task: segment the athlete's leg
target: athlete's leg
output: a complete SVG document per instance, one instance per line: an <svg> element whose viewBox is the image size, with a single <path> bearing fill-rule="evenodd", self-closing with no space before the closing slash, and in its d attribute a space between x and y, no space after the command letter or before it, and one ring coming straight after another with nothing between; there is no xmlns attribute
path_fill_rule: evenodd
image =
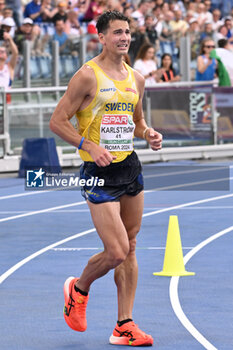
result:
<svg viewBox="0 0 233 350"><path fill-rule="evenodd" d="M137 284L138 272L138 268L136 256L135 252L136 244L136 236L140 228L141 224L143 209L144 199L144 195L143 191L136 196L131 196L125 195L121 197L120 206L121 204L121 217L125 227L127 231L130 247L129 253L127 257L120 265L116 267L115 272L115 282L117 286L118 294L118 319L119 321L127 319L132 317L132 313L135 295Z"/></svg>
<svg viewBox="0 0 233 350"><path fill-rule="evenodd" d="M129 242L127 232L121 219L120 206L120 202L110 202L99 204L94 204L89 201L88 202L94 224L99 235L104 245L104 251L93 256L89 261L76 285L76 286L83 291L88 291L92 282L98 278L106 274L109 270L114 268L123 262L126 258L129 252Z"/></svg>

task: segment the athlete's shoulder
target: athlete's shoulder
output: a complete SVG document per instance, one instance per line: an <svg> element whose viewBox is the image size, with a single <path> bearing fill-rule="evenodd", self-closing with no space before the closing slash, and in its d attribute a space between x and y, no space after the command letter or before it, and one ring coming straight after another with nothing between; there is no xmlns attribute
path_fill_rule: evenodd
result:
<svg viewBox="0 0 233 350"><path fill-rule="evenodd" d="M139 93L141 94L139 95L143 95L144 91L145 83L145 78L136 70L131 67L131 68L133 71L135 78L135 79Z"/></svg>
<svg viewBox="0 0 233 350"><path fill-rule="evenodd" d="M130 67L132 70L134 74L135 78L137 82L138 83L144 85L145 83L145 79L141 73L140 73L135 69L131 67Z"/></svg>
<svg viewBox="0 0 233 350"><path fill-rule="evenodd" d="M80 86L82 86L82 88L84 91L86 87L87 88L95 84L95 74L93 68L85 63L74 75L71 79L69 85L73 86L74 84Z"/></svg>

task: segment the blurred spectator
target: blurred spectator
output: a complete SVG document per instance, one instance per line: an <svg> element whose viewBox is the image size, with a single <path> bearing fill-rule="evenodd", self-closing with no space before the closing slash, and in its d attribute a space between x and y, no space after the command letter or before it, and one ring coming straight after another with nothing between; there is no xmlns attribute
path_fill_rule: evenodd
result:
<svg viewBox="0 0 233 350"><path fill-rule="evenodd" d="M210 52L215 48L215 44L213 40L209 38L205 38L201 43L201 46L200 51L201 55L197 57L197 66L196 77L196 81L210 81L214 79L216 75L216 71L217 65L216 59L212 58L210 58Z"/></svg>
<svg viewBox="0 0 233 350"><path fill-rule="evenodd" d="M154 27L154 20L152 15L146 15L145 20L145 25L146 33L148 40L154 47L158 48L158 37L157 32Z"/></svg>
<svg viewBox="0 0 233 350"><path fill-rule="evenodd" d="M58 19L55 23L55 33L52 38L54 40L59 42L59 53L62 54L66 54L70 52L68 45L69 45L68 35L65 32L65 24L63 20L62 19Z"/></svg>
<svg viewBox="0 0 233 350"><path fill-rule="evenodd" d="M125 16L130 18L131 16L132 18L133 9L132 5L131 7L130 4L127 4L124 6L123 13Z"/></svg>
<svg viewBox="0 0 233 350"><path fill-rule="evenodd" d="M23 49L24 43L27 39L30 43L31 55L39 55L41 47L40 46L40 30L38 26L34 24L31 18L25 18L23 21L22 25L18 28L15 34L15 38L14 40L18 48L21 55L23 54Z"/></svg>
<svg viewBox="0 0 233 350"><path fill-rule="evenodd" d="M231 38L233 34L232 18L230 17L226 17L224 23L227 29L227 38Z"/></svg>
<svg viewBox="0 0 233 350"><path fill-rule="evenodd" d="M32 19L34 23L41 23L43 19L42 18L42 13L43 11L41 9L41 1L39 0L33 0L27 4L24 11L24 17L27 18L29 18L28 17Z"/></svg>
<svg viewBox="0 0 233 350"><path fill-rule="evenodd" d="M90 21L94 19L94 17L99 16L106 8L106 1L102 0L93 0L95 1L91 1L87 10L84 16L84 21Z"/></svg>
<svg viewBox="0 0 233 350"><path fill-rule="evenodd" d="M68 36L73 36L80 37L81 33L82 35L82 30L79 22L77 17L77 13L73 10L70 10L67 14L67 19L65 23L65 31Z"/></svg>
<svg viewBox="0 0 233 350"><path fill-rule="evenodd" d="M189 24L190 24L190 20L194 19L194 17L197 21L197 16L195 16L195 12L191 10L188 10L186 13L185 21Z"/></svg>
<svg viewBox="0 0 233 350"><path fill-rule="evenodd" d="M129 51L128 53L129 53L132 64L133 64L137 55L139 50L147 40L145 33L140 32L139 27L138 29L137 21L132 18L130 22L131 40Z"/></svg>
<svg viewBox="0 0 233 350"><path fill-rule="evenodd" d="M67 19L65 23L65 31L68 36L70 43L70 50L73 56L77 56L79 51L80 45L80 36L81 36L83 32L80 24L77 17L77 13L73 10L67 12Z"/></svg>
<svg viewBox="0 0 233 350"><path fill-rule="evenodd" d="M79 1L77 0L68 0L67 9L70 10L68 11L73 10L78 13L79 7L78 9L79 5Z"/></svg>
<svg viewBox="0 0 233 350"><path fill-rule="evenodd" d="M165 17L165 15L170 9L169 8L169 4L166 2L164 2L161 7L162 11L162 13Z"/></svg>
<svg viewBox="0 0 233 350"><path fill-rule="evenodd" d="M223 39L227 39L227 35L228 31L227 27L225 25L221 25L223 26L220 26L217 33L216 34L216 40L218 43L218 40Z"/></svg>
<svg viewBox="0 0 233 350"><path fill-rule="evenodd" d="M52 1L50 0L42 0L41 7L42 17L42 21L47 23L52 21L52 19L58 11L58 9L56 6L55 9L52 5Z"/></svg>
<svg viewBox="0 0 233 350"><path fill-rule="evenodd" d="M216 53L221 59L221 60L225 67L229 75L231 82L231 86L233 86L233 47L227 39L220 39L218 42L218 47L220 47L216 49Z"/></svg>
<svg viewBox="0 0 233 350"><path fill-rule="evenodd" d="M213 30L212 23L210 22L206 22L204 25L204 29L201 33L200 38L201 41L208 37L209 38L213 39L215 42L215 32Z"/></svg>
<svg viewBox="0 0 233 350"><path fill-rule="evenodd" d="M221 7L221 0L211 0L211 7L212 13L214 9L220 9Z"/></svg>
<svg viewBox="0 0 233 350"><path fill-rule="evenodd" d="M21 25L23 18L21 2L21 0L7 0L7 6L11 8L13 11L13 17L16 23L16 26L19 27Z"/></svg>
<svg viewBox="0 0 233 350"><path fill-rule="evenodd" d="M88 9L90 2L90 0L78 0L77 3L77 10L74 11L76 11L78 15L78 19L81 21L83 21L86 13Z"/></svg>
<svg viewBox="0 0 233 350"><path fill-rule="evenodd" d="M170 10L176 12L174 11L178 11L180 10L182 14L182 17L185 17L186 13L186 11L183 1L177 0L174 0L170 1Z"/></svg>
<svg viewBox="0 0 233 350"><path fill-rule="evenodd" d="M155 51L154 47L150 44L147 43L141 47L136 58L136 60L134 64L134 69L135 69L143 75L145 79L145 86L151 86L155 85L157 81L159 81L160 78L164 71L165 70L158 70L157 68L157 64L155 58Z"/></svg>
<svg viewBox="0 0 233 350"><path fill-rule="evenodd" d="M180 77L174 69L173 66L172 62L172 58L170 54L168 54L164 53L161 59L161 66L160 68L164 69L164 71L159 81L160 82L173 82L180 81Z"/></svg>
<svg viewBox="0 0 233 350"><path fill-rule="evenodd" d="M204 28L204 24L207 23L212 23L213 18L211 13L210 12L206 10L206 8L205 4L201 3L200 2L197 6L198 23L202 31Z"/></svg>
<svg viewBox="0 0 233 350"><path fill-rule="evenodd" d="M65 0L60 0L57 5L57 12L52 18L53 23L55 24L57 22L55 21L62 20L64 23L67 19L67 4Z"/></svg>
<svg viewBox="0 0 233 350"><path fill-rule="evenodd" d="M200 38L200 34L198 22L196 18L192 18L189 22L189 28L187 32L190 38L191 54L191 60L196 60L198 56L199 52Z"/></svg>
<svg viewBox="0 0 233 350"><path fill-rule="evenodd" d="M183 0L184 10L185 8L185 13L182 15L185 16L187 15L187 12L189 9L190 0Z"/></svg>
<svg viewBox="0 0 233 350"><path fill-rule="evenodd" d="M138 25L141 26L143 26L145 22L145 17L149 12L151 8L150 1L151 0L141 0L138 6L137 10L132 13L132 18L136 19L138 21Z"/></svg>
<svg viewBox="0 0 233 350"><path fill-rule="evenodd" d="M219 9L215 9L214 11L213 9L213 20L212 24L213 28L214 31L218 31L218 30L220 27L221 26L224 24L223 20L219 19L221 18L221 13Z"/></svg>
<svg viewBox="0 0 233 350"><path fill-rule="evenodd" d="M157 33L158 37L161 35L162 29L162 22L164 18L163 14L162 13L161 6L155 6L152 11L154 18L154 27Z"/></svg>
<svg viewBox="0 0 233 350"><path fill-rule="evenodd" d="M162 53L168 53L173 54L175 46L173 31L171 24L171 20L172 20L174 16L173 12L169 11L164 15L164 20L162 23L162 30L159 40L160 38L160 46Z"/></svg>
<svg viewBox="0 0 233 350"><path fill-rule="evenodd" d="M3 34L4 46L0 46L0 86L6 88L10 87L14 78L14 72L17 61L18 54L18 50L17 47L14 42L9 33L5 32ZM11 55L10 60L6 63L8 59L7 53L5 45L9 47L11 52Z"/></svg>
<svg viewBox="0 0 233 350"><path fill-rule="evenodd" d="M3 19L3 10L5 7L5 0L0 0L0 25Z"/></svg>
<svg viewBox="0 0 233 350"><path fill-rule="evenodd" d="M13 38L14 36L15 31L16 27L16 24L13 18L13 10L11 8L7 7L6 7L3 9L3 13L2 26L3 24L4 19L8 24L4 24L7 26L7 25L11 27L8 31ZM11 20L8 20L9 19Z"/></svg>
<svg viewBox="0 0 233 350"><path fill-rule="evenodd" d="M223 16L223 17L228 16L229 16L231 10L233 6L233 1L231 0L221 0L220 3L220 9Z"/></svg>
<svg viewBox="0 0 233 350"><path fill-rule="evenodd" d="M172 29L173 33L173 37L176 43L177 48L179 45L179 41L180 37L184 36L186 32L188 29L188 23L182 19L182 11L178 9L179 10L175 10L174 13L175 18L170 21L170 25Z"/></svg>
<svg viewBox="0 0 233 350"><path fill-rule="evenodd" d="M13 19L14 18L9 17L2 19L1 28L3 32L6 32L8 33L12 36L10 37L14 37L15 31L15 23Z"/></svg>

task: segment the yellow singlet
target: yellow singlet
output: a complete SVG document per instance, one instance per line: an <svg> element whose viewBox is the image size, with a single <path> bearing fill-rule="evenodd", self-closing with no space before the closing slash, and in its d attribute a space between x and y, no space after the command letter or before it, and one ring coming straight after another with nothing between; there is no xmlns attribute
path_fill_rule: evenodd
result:
<svg viewBox="0 0 233 350"><path fill-rule="evenodd" d="M135 125L133 121L133 115L139 96L133 71L126 63L124 63L129 75L122 81L118 81L110 78L92 59L85 64L93 68L97 82L97 89L95 97L89 105L84 109L76 113L76 117L78 122L78 132L81 135L111 152L112 155L117 156L117 159L113 162L119 162L124 160L133 150L133 141ZM94 161L86 151L80 150L80 156L85 161Z"/></svg>

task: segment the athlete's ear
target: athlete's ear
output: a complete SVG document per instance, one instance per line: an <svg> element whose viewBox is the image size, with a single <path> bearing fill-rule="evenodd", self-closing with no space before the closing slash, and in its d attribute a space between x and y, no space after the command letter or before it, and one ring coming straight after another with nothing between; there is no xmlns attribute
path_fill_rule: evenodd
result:
<svg viewBox="0 0 233 350"><path fill-rule="evenodd" d="M102 45L105 45L105 37L103 33L99 33L98 36L99 36L99 40Z"/></svg>

